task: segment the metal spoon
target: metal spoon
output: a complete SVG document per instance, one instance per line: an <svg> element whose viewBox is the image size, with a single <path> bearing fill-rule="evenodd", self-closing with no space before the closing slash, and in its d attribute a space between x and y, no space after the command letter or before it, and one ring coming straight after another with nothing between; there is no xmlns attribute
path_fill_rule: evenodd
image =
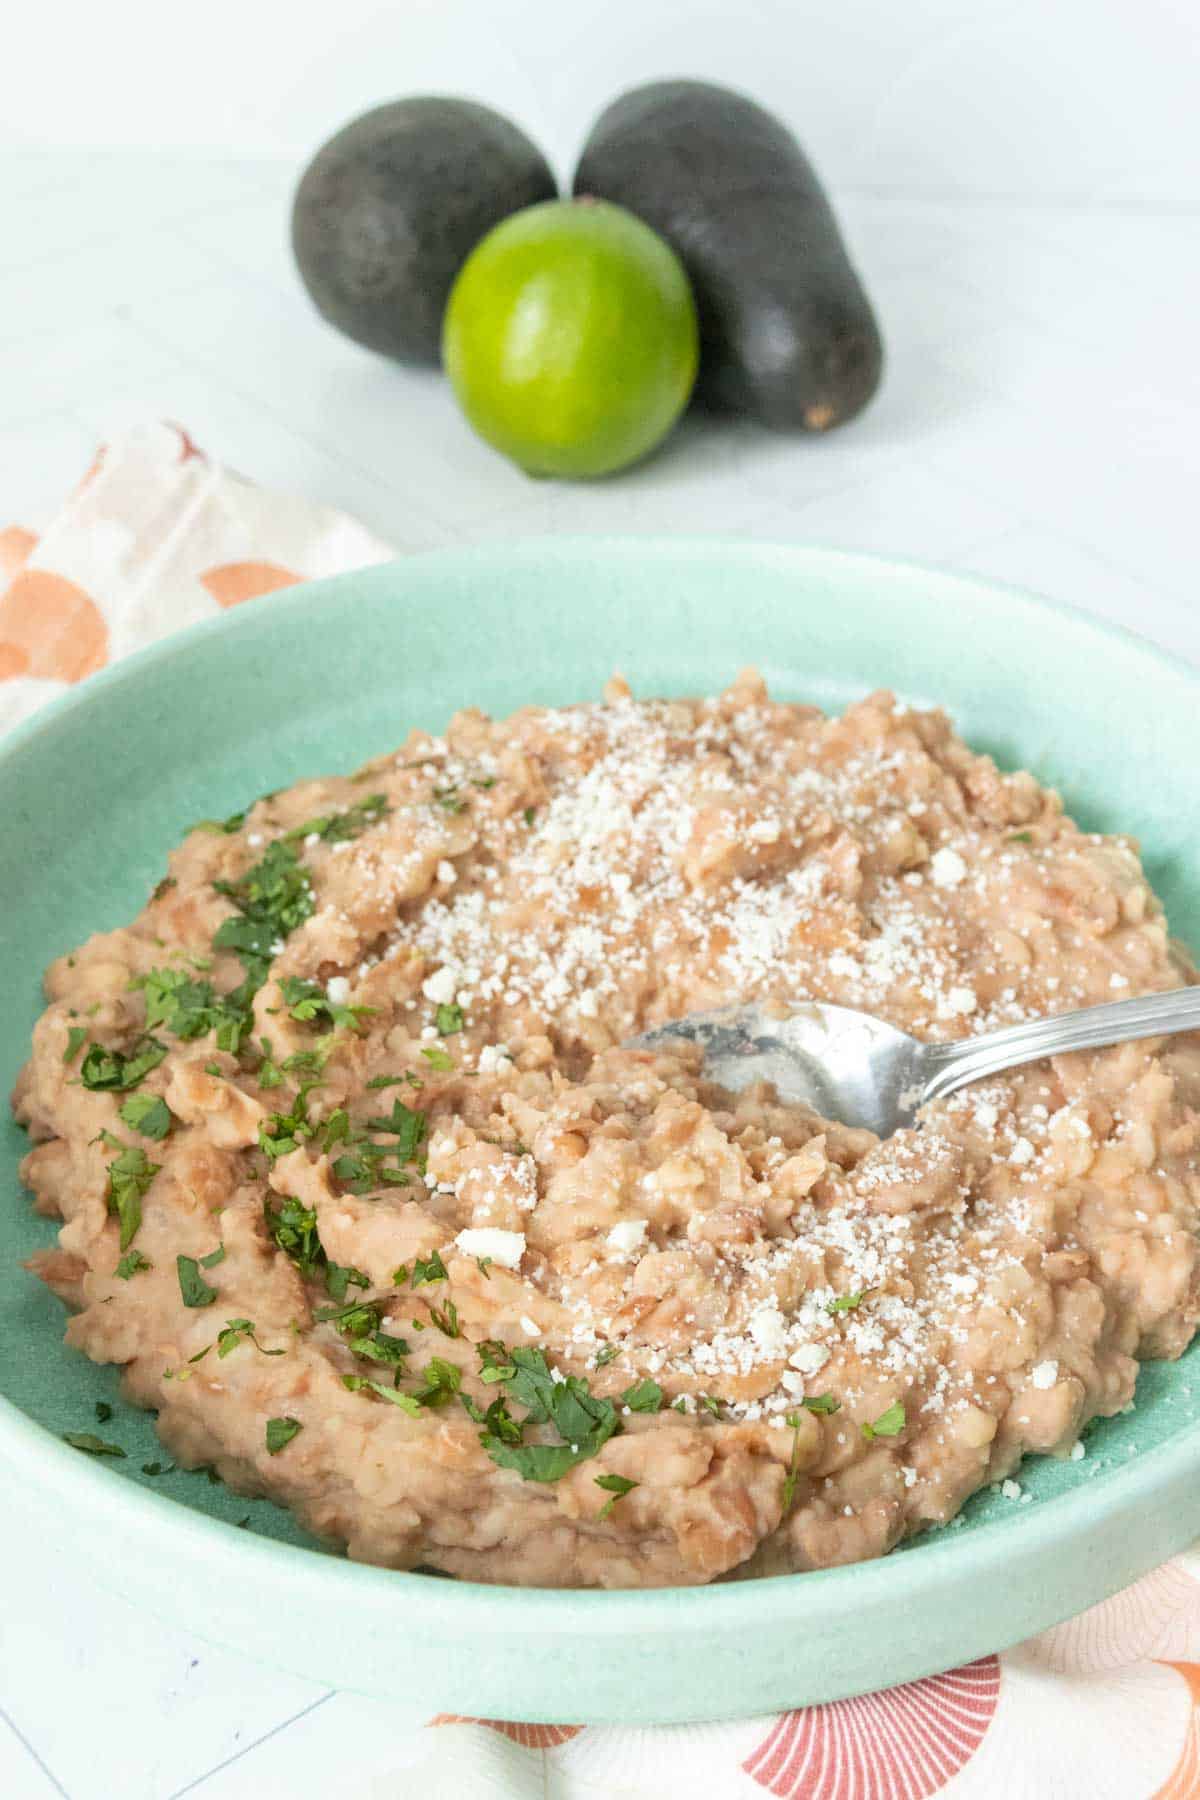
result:
<svg viewBox="0 0 1200 1800"><path fill-rule="evenodd" d="M1107 1046L1133 1039L1200 1029L1199 985L1065 1013L950 1043L923 1043L872 1015L840 1006L806 1002L774 1008L757 1003L695 1014L662 1025L630 1041L633 1048L662 1048L677 1038L699 1043L705 1052L705 1077L736 1093L756 1081L771 1082L782 1100L805 1103L825 1117L885 1136L912 1124L919 1109L928 1101L951 1094L967 1084L1057 1053Z"/></svg>

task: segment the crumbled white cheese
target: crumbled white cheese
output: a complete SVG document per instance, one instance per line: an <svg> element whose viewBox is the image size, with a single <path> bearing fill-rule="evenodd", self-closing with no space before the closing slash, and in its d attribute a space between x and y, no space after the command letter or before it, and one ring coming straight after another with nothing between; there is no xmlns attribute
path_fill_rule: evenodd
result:
<svg viewBox="0 0 1200 1800"><path fill-rule="evenodd" d="M748 1320L747 1328L756 1345L767 1357L782 1356L786 1347L786 1332L783 1319L777 1308L763 1305L756 1308Z"/></svg>
<svg viewBox="0 0 1200 1800"><path fill-rule="evenodd" d="M788 1393L797 1398L802 1397L805 1390L805 1378L802 1374L785 1369L780 1378L781 1384Z"/></svg>
<svg viewBox="0 0 1200 1800"><path fill-rule="evenodd" d="M464 1254L474 1257L485 1257L502 1266L514 1270L518 1268L526 1247L525 1233L490 1227L464 1229L457 1234L454 1242Z"/></svg>
<svg viewBox="0 0 1200 1800"><path fill-rule="evenodd" d="M639 1218L619 1221L607 1234L607 1242L610 1247L622 1253L629 1253L637 1249L645 1240L647 1229L647 1221Z"/></svg>
<svg viewBox="0 0 1200 1800"><path fill-rule="evenodd" d="M598 1012L598 1002L596 994L589 989L578 998L578 1011L583 1017L590 1018L596 1017Z"/></svg>
<svg viewBox="0 0 1200 1800"><path fill-rule="evenodd" d="M820 1372L830 1358L830 1351L821 1344L809 1343L800 1346L792 1352L788 1359L790 1365L800 1371L802 1375L813 1376Z"/></svg>
<svg viewBox="0 0 1200 1800"><path fill-rule="evenodd" d="M1086 1448L1082 1440L1078 1440L1072 1447L1068 1458L1073 1461L1083 1460L1086 1455Z"/></svg>
<svg viewBox="0 0 1200 1800"><path fill-rule="evenodd" d="M975 1011L978 1004L977 995L971 987L964 984L951 987L938 1006L939 1017L952 1017L969 1015Z"/></svg>
<svg viewBox="0 0 1200 1800"><path fill-rule="evenodd" d="M967 876L967 866L961 855L951 848L940 848L934 853L930 863L930 872L934 884L941 888L952 888L960 884Z"/></svg>
<svg viewBox="0 0 1200 1800"><path fill-rule="evenodd" d="M458 985L459 977L457 971L449 965L444 965L422 983L422 991L428 999L438 1004L448 1004L453 1002Z"/></svg>
<svg viewBox="0 0 1200 1800"><path fill-rule="evenodd" d="M436 872L437 880L444 885L453 885L457 880L457 872L453 863L444 859L438 862Z"/></svg>
<svg viewBox="0 0 1200 1800"><path fill-rule="evenodd" d="M748 838L756 843L769 844L777 842L781 834L781 827L779 821L775 819L764 818L753 823L749 827L747 833Z"/></svg>
<svg viewBox="0 0 1200 1800"><path fill-rule="evenodd" d="M1010 1154L1009 1161L1011 1165L1021 1167L1033 1161L1036 1153L1031 1142L1026 1137L1019 1137L1016 1142Z"/></svg>
<svg viewBox="0 0 1200 1800"><path fill-rule="evenodd" d="M505 1046L501 1044L484 1046L479 1052L478 1069L480 1073L498 1073L511 1070L514 1066Z"/></svg>
<svg viewBox="0 0 1200 1800"><path fill-rule="evenodd" d="M989 1130L994 1127L998 1119L998 1108L990 1102L976 1102L974 1110L974 1122L978 1129Z"/></svg>
<svg viewBox="0 0 1200 1800"><path fill-rule="evenodd" d="M341 976L335 976L329 980L326 986L326 994L329 1001L336 1005L344 1005L348 1003L351 990L348 978Z"/></svg>
<svg viewBox="0 0 1200 1800"><path fill-rule="evenodd" d="M526 1335L532 1337L536 1337L540 1335L540 1329L537 1323L527 1315L521 1315L519 1322Z"/></svg>
<svg viewBox="0 0 1200 1800"><path fill-rule="evenodd" d="M1048 1359L1042 1361L1035 1365L1031 1372L1031 1382L1034 1387L1041 1390L1048 1390L1056 1384L1058 1377L1058 1364L1056 1360Z"/></svg>
<svg viewBox="0 0 1200 1800"><path fill-rule="evenodd" d="M1018 1500L1022 1497L1022 1488L1018 1482L1010 1478L1003 1481L1001 1485L1001 1493L1004 1498L1011 1501Z"/></svg>

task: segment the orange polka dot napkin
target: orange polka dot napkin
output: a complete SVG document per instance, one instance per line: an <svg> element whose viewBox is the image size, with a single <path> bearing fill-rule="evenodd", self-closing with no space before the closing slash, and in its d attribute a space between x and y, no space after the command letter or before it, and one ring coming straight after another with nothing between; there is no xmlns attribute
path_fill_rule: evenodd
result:
<svg viewBox="0 0 1200 1800"><path fill-rule="evenodd" d="M732 1723L652 1728L532 1725L438 1715L416 1730L397 1727L394 1754L357 1783L374 1800L453 1793L480 1800L618 1800L926 1800L934 1794L957 1800L1200 1800L1200 1552L1200 1545L1101 1605L1015 1649L884 1693ZM293 583L387 560L394 553L351 518L305 499L268 492L205 454L175 425L139 427L108 444L40 537L19 523L0 530L0 729L109 662L187 624Z"/></svg>
<svg viewBox="0 0 1200 1800"><path fill-rule="evenodd" d="M145 644L230 606L294 583L390 559L394 552L352 518L311 501L266 490L206 454L177 426L159 423L137 427L106 445L40 537L19 523L0 530L0 727L13 724L67 686Z"/></svg>

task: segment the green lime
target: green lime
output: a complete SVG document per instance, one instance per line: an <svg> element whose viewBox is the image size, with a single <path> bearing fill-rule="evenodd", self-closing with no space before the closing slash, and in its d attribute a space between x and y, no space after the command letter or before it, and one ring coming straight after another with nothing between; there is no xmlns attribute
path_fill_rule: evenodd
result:
<svg viewBox="0 0 1200 1800"><path fill-rule="evenodd" d="M530 473L569 477L602 476L647 455L669 431L688 401L698 368L698 329L691 289L679 257L658 235L631 213L613 204L585 199L548 202L526 208L498 224L476 247L460 271L450 295L443 325L443 362L465 415L479 435Z"/></svg>

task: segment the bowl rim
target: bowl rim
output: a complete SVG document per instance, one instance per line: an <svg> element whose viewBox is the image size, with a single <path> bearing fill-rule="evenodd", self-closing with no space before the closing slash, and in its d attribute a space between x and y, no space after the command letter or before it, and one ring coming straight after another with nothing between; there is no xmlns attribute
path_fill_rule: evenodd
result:
<svg viewBox="0 0 1200 1800"><path fill-rule="evenodd" d="M894 1557L819 1570L692 1586L621 1589L541 1588L436 1577L355 1562L244 1531L159 1493L124 1480L70 1448L0 1392L0 1443L30 1484L77 1493L87 1536L143 1532L161 1554L219 1552L231 1576L266 1589L276 1576L305 1588L317 1604L415 1601L440 1630L506 1637L522 1630L576 1637L582 1629L600 1636L673 1634L688 1622L716 1631L751 1625L765 1606L802 1626L808 1596L843 1594L846 1606L881 1603L894 1579ZM303 583L270 597L271 614L300 612L349 579L386 580L389 573L428 563L483 568L499 554L507 564L601 555L615 560L717 555L752 574L756 565L781 562L797 570L845 567L882 579L918 575L986 604L989 600L1036 614L1049 610L1083 631L1155 662L1163 672L1200 688L1200 668L1126 627L1012 585L914 560L734 534L582 534L531 536L400 555L389 561ZM1130 1520L1162 1490L1200 1475L1200 1432L1183 1431L1106 1471L1100 1483L1082 1485L987 1522L964 1539L943 1528L919 1539L919 1557L904 1556L912 1600L946 1587L962 1544L970 1543L972 1581L1008 1578L1013 1551L1048 1554L1097 1524L1096 1495L1103 1491L1103 1512ZM78 710L107 705L128 682L212 636L239 634L256 616L240 607L158 639L51 700L0 738L0 764L21 756ZM1120 1574L1107 1593L1131 1577Z"/></svg>

